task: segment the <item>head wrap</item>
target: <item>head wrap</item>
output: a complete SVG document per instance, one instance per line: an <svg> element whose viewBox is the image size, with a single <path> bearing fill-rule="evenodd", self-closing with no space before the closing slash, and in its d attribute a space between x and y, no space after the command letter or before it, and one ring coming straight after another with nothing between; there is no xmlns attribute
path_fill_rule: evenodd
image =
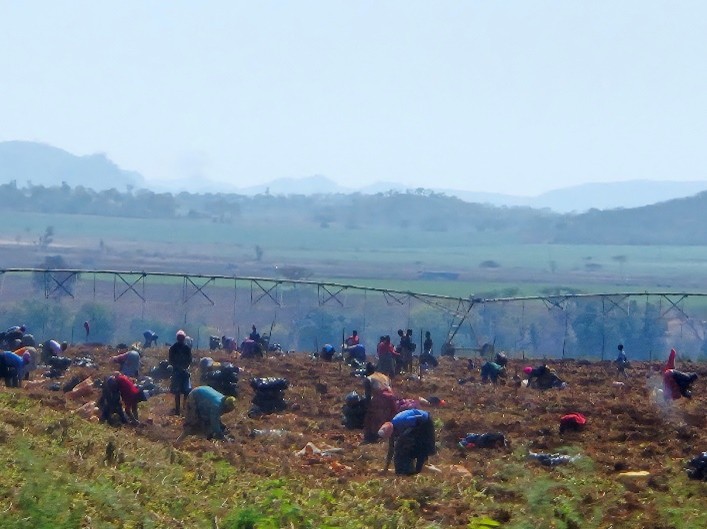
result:
<svg viewBox="0 0 707 529"><path fill-rule="evenodd" d="M223 405L223 412L226 413L232 411L235 407L236 398L232 396L229 396L224 398Z"/></svg>

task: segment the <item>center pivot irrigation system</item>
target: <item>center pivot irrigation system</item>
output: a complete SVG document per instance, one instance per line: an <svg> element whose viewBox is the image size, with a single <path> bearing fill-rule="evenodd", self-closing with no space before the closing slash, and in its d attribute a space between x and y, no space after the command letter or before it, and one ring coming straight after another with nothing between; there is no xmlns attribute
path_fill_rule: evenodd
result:
<svg viewBox="0 0 707 529"><path fill-rule="evenodd" d="M526 303L542 304L549 310L555 310L565 314L581 300L597 301L601 304L600 318L605 318L612 313L628 313L631 301L642 300L658 304L658 318L680 323L680 331L686 327L696 340L705 341L707 322L690 316L687 300L691 298L704 298L707 293L693 292L647 292L575 293L511 297L483 298L472 295L461 297L323 281L279 278L135 271L72 269L9 268L0 270L0 302L3 296L6 277L31 278L35 288L42 288L46 299L57 297L73 300L79 291L83 297L93 295L93 300L108 298L106 285L112 283L112 295L114 303L129 298L147 304L150 300L149 284L181 285L181 292L176 304L184 308L186 318L187 305L197 302L213 306L218 305L213 292L220 290L222 298L224 288L233 289L234 312L237 292L248 288L250 305L270 303L280 308L285 302L283 287L316 290L318 306L336 305L346 309L346 293L355 292L381 296L387 304L404 306L416 301L438 310L447 316L449 323L446 342L452 342L463 325L471 325L473 311L499 304L511 304L522 309L520 314L525 314ZM565 327L568 319L565 315Z"/></svg>

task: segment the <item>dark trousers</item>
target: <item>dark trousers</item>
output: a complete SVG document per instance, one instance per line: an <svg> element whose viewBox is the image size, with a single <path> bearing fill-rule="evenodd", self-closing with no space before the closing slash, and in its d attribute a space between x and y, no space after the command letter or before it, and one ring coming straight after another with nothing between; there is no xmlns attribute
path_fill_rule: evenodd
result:
<svg viewBox="0 0 707 529"><path fill-rule="evenodd" d="M395 447L393 460L396 474L405 475L417 474L421 471L429 456L435 454L435 437L433 420L430 417L428 420L418 423L416 426L409 428L402 433L395 442Z"/></svg>

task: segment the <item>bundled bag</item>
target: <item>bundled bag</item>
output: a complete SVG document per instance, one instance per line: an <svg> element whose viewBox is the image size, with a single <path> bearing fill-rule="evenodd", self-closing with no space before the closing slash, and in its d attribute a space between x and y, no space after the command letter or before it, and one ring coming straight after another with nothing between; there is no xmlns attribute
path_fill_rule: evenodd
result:
<svg viewBox="0 0 707 529"><path fill-rule="evenodd" d="M161 360L159 364L151 369L149 373L149 376L157 380L161 380L168 379L171 377L173 369L167 360Z"/></svg>
<svg viewBox="0 0 707 529"><path fill-rule="evenodd" d="M284 398L284 392L289 386L288 380L282 378L268 377L266 378L255 378L251 379L250 384L255 392L252 402L253 406L249 412L249 416L255 416L263 414L267 414L286 409L287 404Z"/></svg>
<svg viewBox="0 0 707 529"><path fill-rule="evenodd" d="M345 396L345 403L342 408L342 424L348 429L364 429L364 420L367 408L367 403L364 396L359 395L355 390Z"/></svg>
<svg viewBox="0 0 707 529"><path fill-rule="evenodd" d="M56 369L60 371L64 371L70 367L72 362L71 358L58 356L54 356L47 359L47 364L52 368Z"/></svg>
<svg viewBox="0 0 707 529"><path fill-rule="evenodd" d="M238 396L238 389L237 385L239 368L229 363L222 364L220 369L207 372L203 377L206 384L227 396Z"/></svg>
<svg viewBox="0 0 707 529"><path fill-rule="evenodd" d="M701 454L695 457L691 460L688 463L686 470L688 477L691 479L707 481L707 452L702 452Z"/></svg>
<svg viewBox="0 0 707 529"><path fill-rule="evenodd" d="M256 392L261 391L277 391L284 390L288 389L289 385L288 381L283 378L269 377L264 378L255 378L251 379L250 384L251 386Z"/></svg>
<svg viewBox="0 0 707 529"><path fill-rule="evenodd" d="M507 442L503 433L497 432L489 432L487 433L468 433L465 438L461 439L459 443L460 447L468 449L475 448L495 448L507 446Z"/></svg>

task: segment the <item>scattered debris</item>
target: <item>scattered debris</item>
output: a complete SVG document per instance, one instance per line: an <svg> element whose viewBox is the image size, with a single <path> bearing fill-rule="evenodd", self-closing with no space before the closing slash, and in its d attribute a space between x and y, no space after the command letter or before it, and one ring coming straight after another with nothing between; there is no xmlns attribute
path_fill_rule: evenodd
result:
<svg viewBox="0 0 707 529"><path fill-rule="evenodd" d="M507 446L507 441L503 433L499 432L489 432L484 434L474 433L469 433L463 438L458 443L460 447L465 449L482 448L497 448Z"/></svg>
<svg viewBox="0 0 707 529"><path fill-rule="evenodd" d="M528 455L529 458L534 459L543 465L548 466L555 466L567 463L571 463L577 460L581 457L579 454L572 456L557 453L551 454L539 453L535 453L531 451Z"/></svg>
<svg viewBox="0 0 707 529"><path fill-rule="evenodd" d="M702 452L701 454L695 457L689 461L686 470L688 477L691 479L707 481L707 452Z"/></svg>

